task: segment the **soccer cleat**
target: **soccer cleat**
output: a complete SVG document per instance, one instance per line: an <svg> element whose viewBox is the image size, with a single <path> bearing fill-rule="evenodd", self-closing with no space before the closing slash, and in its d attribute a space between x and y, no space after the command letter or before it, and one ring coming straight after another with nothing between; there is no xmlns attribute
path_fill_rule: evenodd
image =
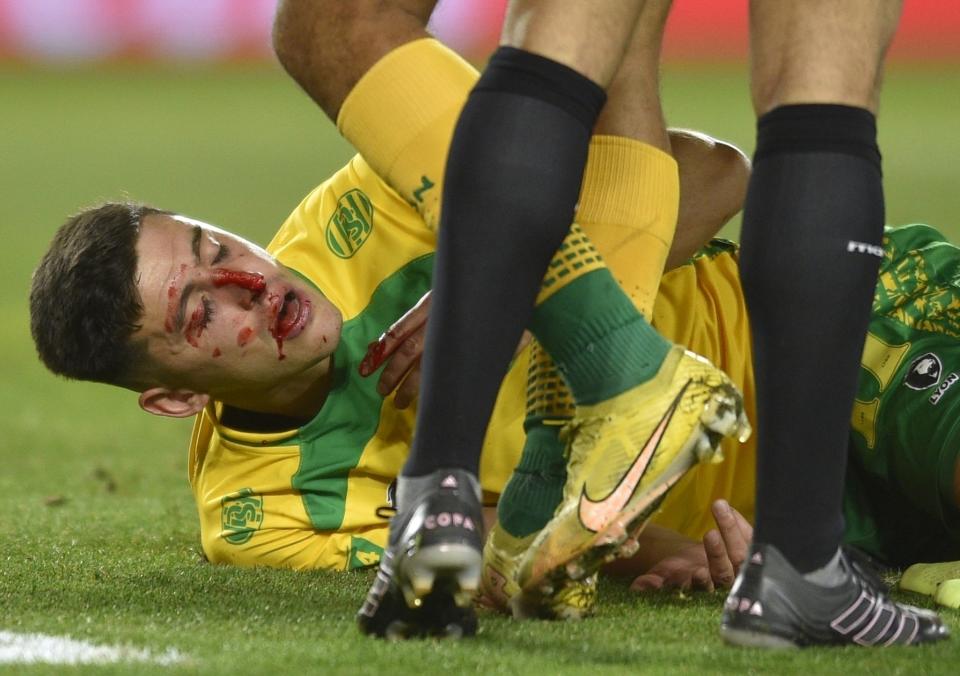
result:
<svg viewBox="0 0 960 676"><path fill-rule="evenodd" d="M698 461L720 462L721 439L733 435L744 442L750 435L750 426L743 411L742 396L726 375L705 359L676 346L668 354L656 376L649 381L598 404L580 407L565 433L570 443L567 480L562 500L553 517L530 546L520 566L518 581L526 596L549 595L570 580L582 579L595 573L605 562L631 554L636 548L635 538L672 486Z"/></svg>
<svg viewBox="0 0 960 676"><path fill-rule="evenodd" d="M725 603L721 625L722 638L728 643L749 647L784 648L817 645L841 645L850 644L866 646L912 645L946 639L949 635L948 629L934 612L894 602L888 598L886 587L876 574L850 550L842 547L839 562L845 572L845 580L836 586L826 587L810 582L797 572L773 545L753 545L747 562L742 568Z"/></svg>
<svg viewBox="0 0 960 676"><path fill-rule="evenodd" d="M597 574L593 575L584 580L570 581L548 596L531 598L522 595L516 577L519 564L529 545L537 537L535 533L522 538L512 537L499 524L495 524L484 548L483 567L478 603L482 606L512 615L518 619L536 618L545 619L578 620L593 613L597 594Z"/></svg>
<svg viewBox="0 0 960 676"><path fill-rule="evenodd" d="M899 589L915 592L933 597L938 604L953 608L960 608L960 560L935 563L920 563L912 565L905 571L899 582Z"/></svg>
<svg viewBox="0 0 960 676"><path fill-rule="evenodd" d="M434 471L426 480L416 479L421 489L417 494L407 496L401 491L401 509L391 522L389 542L373 584L357 616L360 632L393 639L432 636L457 638L475 634L477 625L472 603L478 587L482 560L482 513L479 484L473 474L459 469Z"/></svg>

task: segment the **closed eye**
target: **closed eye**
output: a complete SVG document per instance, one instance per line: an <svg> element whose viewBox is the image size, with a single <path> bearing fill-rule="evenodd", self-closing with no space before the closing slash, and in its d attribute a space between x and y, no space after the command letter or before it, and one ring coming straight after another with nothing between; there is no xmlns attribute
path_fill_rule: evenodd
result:
<svg viewBox="0 0 960 676"><path fill-rule="evenodd" d="M215 256L212 261L212 264L215 265L221 262L228 256L229 252L229 248L224 244L220 244L219 248Z"/></svg>
<svg viewBox="0 0 960 676"><path fill-rule="evenodd" d="M206 298L202 298L203 314L200 324L201 330L207 327L214 317L215 310L211 301Z"/></svg>

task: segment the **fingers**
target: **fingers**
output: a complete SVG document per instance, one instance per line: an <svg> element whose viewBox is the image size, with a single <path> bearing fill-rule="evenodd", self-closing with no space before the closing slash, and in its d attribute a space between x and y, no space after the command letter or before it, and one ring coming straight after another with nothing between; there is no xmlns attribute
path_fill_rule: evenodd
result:
<svg viewBox="0 0 960 676"><path fill-rule="evenodd" d="M633 591L641 592L661 589L664 584L664 578L657 574L653 573L647 573L636 578L631 584L630 589Z"/></svg>
<svg viewBox="0 0 960 676"><path fill-rule="evenodd" d="M711 506L713 515L717 524L720 538L735 575L746 558L752 534L752 528L746 520L724 500L717 500Z"/></svg>
<svg viewBox="0 0 960 676"><path fill-rule="evenodd" d="M704 535L703 543L707 558L710 578L715 585L721 587L730 587L735 579L736 572L728 554L723 538L718 530L714 529Z"/></svg>
<svg viewBox="0 0 960 676"><path fill-rule="evenodd" d="M690 581L691 586L695 589L701 590L709 592L713 592L715 588L710 569L706 567L700 567L693 571Z"/></svg>
<svg viewBox="0 0 960 676"><path fill-rule="evenodd" d="M388 387L385 394L393 390L413 363L418 360L422 350L430 304L430 294L428 291L417 304L406 313L375 341L371 343L359 367L360 375L366 377L372 374L390 358L399 353L401 357L395 369L391 370L387 382L383 384Z"/></svg>
<svg viewBox="0 0 960 676"><path fill-rule="evenodd" d="M747 519L735 509L731 505L730 509L736 520L739 529L745 541L749 543L752 539L753 533L753 527Z"/></svg>
<svg viewBox="0 0 960 676"><path fill-rule="evenodd" d="M394 400L394 405L399 409L405 409L417 398L419 391L419 386L421 377L420 362L418 358L416 362L412 367L409 373L397 390ZM384 376L381 376L381 380L377 390L380 391L384 381Z"/></svg>
<svg viewBox="0 0 960 676"><path fill-rule="evenodd" d="M419 366L426 335L426 324L405 337L389 358L381 373L376 390L384 397L399 387L402 381L406 385L404 378L410 380L407 374L414 375L412 371L416 370L416 380L413 384L415 388L419 386ZM414 389L411 395L415 396L418 390Z"/></svg>

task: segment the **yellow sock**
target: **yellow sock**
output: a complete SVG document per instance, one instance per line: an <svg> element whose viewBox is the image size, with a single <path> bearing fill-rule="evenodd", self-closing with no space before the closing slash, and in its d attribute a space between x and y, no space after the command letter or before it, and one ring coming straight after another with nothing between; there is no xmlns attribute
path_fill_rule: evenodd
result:
<svg viewBox="0 0 960 676"><path fill-rule="evenodd" d="M679 205L679 177L676 161L668 154L650 145L623 137L597 135L592 139L576 217L577 222L603 258L613 275L641 313L649 320L676 225Z"/></svg>
<svg viewBox="0 0 960 676"><path fill-rule="evenodd" d="M575 223L550 263L536 305L540 304L576 279L598 268L607 267L640 312L649 320L676 224L679 204L679 179L676 161L668 154L647 144L623 137L599 135L592 138Z"/></svg>
<svg viewBox="0 0 960 676"><path fill-rule="evenodd" d="M675 228L679 204L679 179L676 161L668 154L648 144L622 137L596 136L592 139L577 212L577 224L573 225L548 267L536 304L540 306L563 288L568 296L574 289L573 283L589 273L607 267L638 311L649 321ZM572 402L569 392L550 358L545 356L540 368L560 383L564 395ZM649 343L654 350L663 348L663 341L648 326L640 342ZM533 390L534 365L532 362L528 394ZM589 286L584 279L576 288ZM532 417L528 406L528 421Z"/></svg>
<svg viewBox="0 0 960 676"><path fill-rule="evenodd" d="M378 61L361 79L344 101L337 119L337 127L379 175L419 212L429 227L435 230L439 223L440 201L446 159L454 128L468 94L478 78L478 73L472 66L437 40L428 38L413 41L395 49Z"/></svg>
<svg viewBox="0 0 960 676"><path fill-rule="evenodd" d="M576 223L571 226L570 230L551 260L546 271L535 305L540 305L558 291L584 275L595 270L606 268L606 264L591 241L586 236L580 227Z"/></svg>

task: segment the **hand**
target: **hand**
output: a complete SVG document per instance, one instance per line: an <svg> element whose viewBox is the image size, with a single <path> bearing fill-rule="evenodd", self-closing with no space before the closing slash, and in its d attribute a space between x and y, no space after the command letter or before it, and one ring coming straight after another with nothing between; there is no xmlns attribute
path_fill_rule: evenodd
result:
<svg viewBox="0 0 960 676"><path fill-rule="evenodd" d="M644 574L636 577L630 588L637 591L677 588L685 590L698 589L709 591L732 585L738 571L746 557L753 530L748 521L724 500L716 500L710 508L718 527L705 534L701 543L680 543L673 552L656 563Z"/></svg>
<svg viewBox="0 0 960 676"><path fill-rule="evenodd" d="M709 564L711 578L716 585L722 587L730 587L746 558L753 532L751 524L725 500L717 500L711 505L711 510L718 527L704 534L703 545Z"/></svg>
<svg viewBox="0 0 960 676"><path fill-rule="evenodd" d="M416 304L375 341L370 344L366 354L359 367L359 374L364 377L370 376L386 362L377 386L378 393L385 397L395 390L394 405L401 410L408 407L418 395L421 375L421 358L425 341L427 321L432 298L429 290ZM532 335L525 331L516 350L516 355L531 341Z"/></svg>
<svg viewBox="0 0 960 676"><path fill-rule="evenodd" d="M432 295L428 291L418 302L374 342L368 346L368 350L359 367L360 376L369 377L386 362L377 386L378 393L385 397L395 391L394 403L397 408L406 408L417 397L420 380L420 365L426 332L426 327Z"/></svg>

